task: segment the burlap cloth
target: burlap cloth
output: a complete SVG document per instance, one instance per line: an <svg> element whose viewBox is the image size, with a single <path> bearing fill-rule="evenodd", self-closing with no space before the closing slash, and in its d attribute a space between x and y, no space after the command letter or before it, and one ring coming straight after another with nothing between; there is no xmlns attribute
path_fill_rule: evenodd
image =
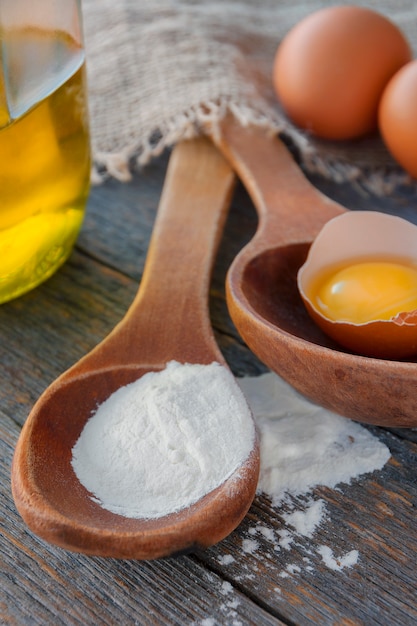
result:
<svg viewBox="0 0 417 626"><path fill-rule="evenodd" d="M311 172L319 172L337 181L351 180L382 194L398 183L413 184L392 161L378 138L339 143L314 140L293 126L281 111L272 89L271 74L274 55L282 37L300 18L317 9L335 3L306 0L82 0L87 58L91 128L96 180L105 174L127 181L136 165L145 163L179 140L201 132L202 124L209 117L214 123L230 108L243 124L254 123L290 138L299 152L303 166ZM373 8L391 18L405 33L416 56L417 48L417 8L415 0L371 0L355 4Z"/></svg>

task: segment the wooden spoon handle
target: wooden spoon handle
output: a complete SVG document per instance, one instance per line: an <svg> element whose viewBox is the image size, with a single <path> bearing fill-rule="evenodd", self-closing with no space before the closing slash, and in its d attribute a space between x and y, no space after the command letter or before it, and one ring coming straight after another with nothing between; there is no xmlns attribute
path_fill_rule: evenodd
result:
<svg viewBox="0 0 417 626"><path fill-rule="evenodd" d="M223 357L215 342L208 311L209 281L235 181L235 175L226 160L207 138L183 141L175 147L169 161L166 177L150 243L143 276L138 292L126 316L105 340L69 371L71 377L92 369L137 364L160 366L173 359L182 362L207 363L217 360L223 362Z"/></svg>
<svg viewBox="0 0 417 626"><path fill-rule="evenodd" d="M264 129L257 127L244 127L228 114L221 124L219 133L213 133L213 139L235 170L243 182L254 203L258 213L259 223L255 239L251 243L263 249L268 245L278 245L311 241L328 220L345 210L339 205L323 195L308 181L286 147L278 137L268 135Z"/></svg>

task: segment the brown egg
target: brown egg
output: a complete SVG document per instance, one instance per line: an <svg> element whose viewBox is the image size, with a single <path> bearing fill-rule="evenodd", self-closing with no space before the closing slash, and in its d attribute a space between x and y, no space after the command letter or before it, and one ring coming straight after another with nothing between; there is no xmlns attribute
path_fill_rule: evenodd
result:
<svg viewBox="0 0 417 626"><path fill-rule="evenodd" d="M378 105L382 93L387 83L397 70L411 59L411 52L407 41L397 26L383 16L369 9L352 6L339 6L322 9L308 16L296 25L286 36L277 50L273 71L273 83L278 97L284 109L295 124L322 138L340 140L355 138L376 130Z"/></svg>
<svg viewBox="0 0 417 626"><path fill-rule="evenodd" d="M297 280L300 294L311 317L325 333L350 351L368 356L387 359L402 359L417 354L417 227L402 218L372 211L350 211L332 219L324 226L310 248L306 261L299 271Z"/></svg>
<svg viewBox="0 0 417 626"><path fill-rule="evenodd" d="M417 59L402 67L391 79L384 91L380 102L379 113L379 126L384 142L392 155L412 177L417 178Z"/></svg>

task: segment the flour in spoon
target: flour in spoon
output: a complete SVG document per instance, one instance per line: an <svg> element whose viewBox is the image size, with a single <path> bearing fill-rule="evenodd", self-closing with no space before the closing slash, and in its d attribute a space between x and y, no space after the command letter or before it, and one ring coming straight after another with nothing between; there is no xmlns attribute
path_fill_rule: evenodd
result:
<svg viewBox="0 0 417 626"><path fill-rule="evenodd" d="M255 430L251 412L242 393L233 376L227 368L215 362L208 365L184 364L172 361L162 371L148 373L136 381L119 389L100 405L87 422L72 451L72 466L80 482L102 507L120 515L135 518L156 518L186 508L223 483L245 462L254 446Z"/></svg>

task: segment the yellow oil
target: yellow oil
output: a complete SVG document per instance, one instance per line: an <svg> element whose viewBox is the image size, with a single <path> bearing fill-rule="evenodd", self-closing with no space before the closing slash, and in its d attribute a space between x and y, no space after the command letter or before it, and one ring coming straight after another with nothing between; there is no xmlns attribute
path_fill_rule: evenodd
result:
<svg viewBox="0 0 417 626"><path fill-rule="evenodd" d="M328 318L334 321L344 321L356 324L360 324L378 320L388 320L394 317L399 313L417 310L417 267L406 261L389 259L385 260L378 259L353 262L329 270L317 278L311 289L310 298L317 308Z"/></svg>
<svg viewBox="0 0 417 626"><path fill-rule="evenodd" d="M6 75L0 84L0 303L12 299L31 289L52 275L69 256L82 224L89 189L90 171L90 156L84 58L81 48L64 33L50 32L27 28L22 31L13 31L2 35L2 47L8 54Z"/></svg>

